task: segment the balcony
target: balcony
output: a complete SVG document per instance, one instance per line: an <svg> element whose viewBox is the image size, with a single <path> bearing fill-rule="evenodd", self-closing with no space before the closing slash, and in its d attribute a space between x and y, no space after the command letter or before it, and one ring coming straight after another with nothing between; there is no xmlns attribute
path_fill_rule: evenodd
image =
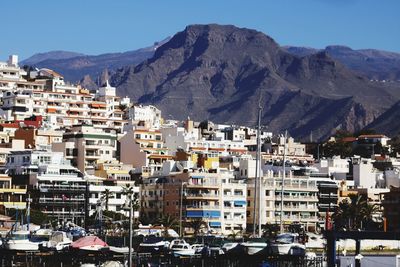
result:
<svg viewBox="0 0 400 267"><path fill-rule="evenodd" d="M100 157L100 155L96 153L91 153L87 151L85 154L85 157L88 159L99 159Z"/></svg>
<svg viewBox="0 0 400 267"><path fill-rule="evenodd" d="M105 146L106 145L100 144L99 143L95 141L87 140L85 143L85 148L88 149L98 149Z"/></svg>
<svg viewBox="0 0 400 267"><path fill-rule="evenodd" d="M86 185L54 185L56 186L50 185L40 185L39 188L40 192L74 192L78 191L80 192L82 191L86 191Z"/></svg>
<svg viewBox="0 0 400 267"><path fill-rule="evenodd" d="M186 187L189 188L208 188L217 189L219 188L219 184L213 183L202 183L200 184L187 184Z"/></svg>
<svg viewBox="0 0 400 267"><path fill-rule="evenodd" d="M218 194L202 193L198 193L196 194L186 194L185 197L187 199L195 199L193 200L200 199L219 199L220 196Z"/></svg>
<svg viewBox="0 0 400 267"><path fill-rule="evenodd" d="M283 208L284 211L314 211L314 212L318 211L318 207L317 206L305 205L284 205ZM280 210L281 205L275 205L275 210Z"/></svg>
<svg viewBox="0 0 400 267"><path fill-rule="evenodd" d="M214 210L218 210L222 207L218 205L207 205L197 206L191 205L187 205L186 208L188 210L211 210L209 209Z"/></svg>

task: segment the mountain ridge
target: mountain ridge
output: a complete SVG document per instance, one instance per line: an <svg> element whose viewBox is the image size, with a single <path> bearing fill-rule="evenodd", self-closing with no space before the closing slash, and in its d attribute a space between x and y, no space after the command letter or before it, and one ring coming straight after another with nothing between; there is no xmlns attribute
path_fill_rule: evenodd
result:
<svg viewBox="0 0 400 267"><path fill-rule="evenodd" d="M319 138L326 138L336 129L341 128L354 131L361 129L384 111L386 106L391 106L399 95L395 87L372 82L366 77L349 69L334 59L325 51L303 57L299 57L288 52L277 44L272 38L258 31L227 25L191 25L172 37L170 41L161 46L152 57L138 65L125 67L117 71L111 79L120 95L127 95L139 103L156 105L166 114L182 120L188 116L197 120L208 119L223 123L239 123L247 125L252 124L256 121L258 101L263 98L263 123L268 125L275 133L287 128L300 138L305 138L316 126L315 121L321 122L320 133L314 134ZM276 107L284 107L285 111L272 116L267 115L275 111ZM320 107L322 103L337 109L336 113ZM292 114L289 106L294 106L299 109Z"/></svg>

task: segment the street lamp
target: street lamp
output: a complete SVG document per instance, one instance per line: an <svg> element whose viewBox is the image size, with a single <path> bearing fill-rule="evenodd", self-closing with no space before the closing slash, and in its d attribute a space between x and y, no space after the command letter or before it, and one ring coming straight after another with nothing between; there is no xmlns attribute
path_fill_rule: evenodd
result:
<svg viewBox="0 0 400 267"><path fill-rule="evenodd" d="M182 236L182 218L183 214L182 216L183 210L182 212L183 206L183 186L188 184L186 183L188 182L181 182L180 199L180 228L179 229L180 233L179 232L181 238Z"/></svg>

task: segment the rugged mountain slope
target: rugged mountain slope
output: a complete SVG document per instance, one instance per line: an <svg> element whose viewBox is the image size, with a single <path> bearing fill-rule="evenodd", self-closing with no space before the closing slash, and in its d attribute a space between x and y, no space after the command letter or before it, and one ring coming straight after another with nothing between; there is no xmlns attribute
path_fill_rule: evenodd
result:
<svg viewBox="0 0 400 267"><path fill-rule="evenodd" d="M365 128L369 129L373 129L380 133L383 133L389 136L395 136L399 134L400 132L400 101L396 103L390 108L370 124Z"/></svg>
<svg viewBox="0 0 400 267"><path fill-rule="evenodd" d="M74 57L74 53L63 57L57 53L51 53L37 54L21 63L24 64L33 65L37 67L44 67L52 69L63 74L65 79L72 82L77 82L83 79L85 75L89 75L86 80L90 77L91 80L96 81L101 73L106 69L112 72L119 68L128 65L135 65L153 56L155 49L170 39L168 38L160 42L157 42L152 46L132 51L121 53L111 53L98 55L94 56L78 54Z"/></svg>
<svg viewBox="0 0 400 267"><path fill-rule="evenodd" d="M352 130L361 129L379 115L398 98L399 92L387 85L371 82L366 78L351 71L324 52L300 58L289 53L283 49L271 38L256 30L242 29L232 26L210 25L192 25L175 35L170 41L158 48L153 57L139 65L126 67L120 70L112 77L112 81L117 87L120 95L128 95L138 102L154 104L161 108L165 115L183 119L189 116L197 120L209 119L222 123L237 123L251 125L255 124L258 104L260 100L263 107L263 123L269 126L272 131L277 132L287 128L297 137L308 137L312 130L314 136L324 138L337 128Z"/></svg>
<svg viewBox="0 0 400 267"><path fill-rule="evenodd" d="M40 53L36 54L22 61L21 60L21 65L33 65L43 61L51 59L54 60L67 59L80 56L84 56L84 54L74 52L66 51L48 51L50 52Z"/></svg>
<svg viewBox="0 0 400 267"><path fill-rule="evenodd" d="M371 49L354 50L345 46L329 46L322 50L300 47L289 46L284 48L289 52L300 57L318 53L318 52L325 51L332 57L348 67L349 68L365 75L370 79L385 80L400 80L400 54L396 53Z"/></svg>

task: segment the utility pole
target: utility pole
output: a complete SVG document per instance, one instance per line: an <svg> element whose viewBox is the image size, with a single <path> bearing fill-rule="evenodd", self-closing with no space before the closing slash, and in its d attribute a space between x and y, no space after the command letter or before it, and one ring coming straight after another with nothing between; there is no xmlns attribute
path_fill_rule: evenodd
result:
<svg viewBox="0 0 400 267"><path fill-rule="evenodd" d="M283 224L283 206L284 200L283 202L284 186L284 182L286 174L285 175L286 169L285 167L286 163L286 147L287 131L285 131L284 139L284 143L283 162L283 170L281 184L281 194L280 213L280 233L283 233L284 229Z"/></svg>

